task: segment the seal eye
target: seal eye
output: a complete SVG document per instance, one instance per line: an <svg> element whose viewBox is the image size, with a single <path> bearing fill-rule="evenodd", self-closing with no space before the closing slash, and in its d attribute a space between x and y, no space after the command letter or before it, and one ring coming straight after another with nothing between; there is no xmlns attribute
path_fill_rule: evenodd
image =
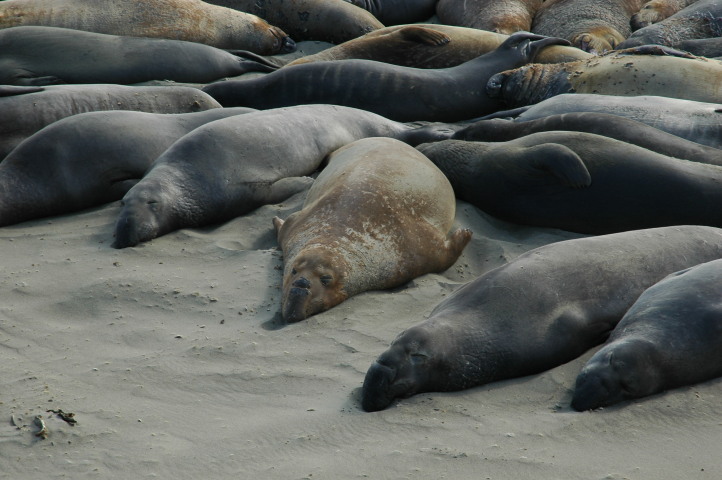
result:
<svg viewBox="0 0 722 480"><path fill-rule="evenodd" d="M320 280L323 286L329 286L333 279L331 275L322 275L320 278Z"/></svg>
<svg viewBox="0 0 722 480"><path fill-rule="evenodd" d="M295 268L291 270L291 274L294 275L298 274L297 273L297 272Z"/></svg>

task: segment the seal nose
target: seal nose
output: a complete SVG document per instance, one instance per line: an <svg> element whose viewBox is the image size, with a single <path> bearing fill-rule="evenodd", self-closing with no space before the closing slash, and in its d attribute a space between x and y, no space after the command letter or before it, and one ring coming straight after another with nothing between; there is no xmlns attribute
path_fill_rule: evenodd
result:
<svg viewBox="0 0 722 480"><path fill-rule="evenodd" d="M503 73L497 73L490 78L487 83L486 88L486 92L488 97L493 98L500 98L505 76Z"/></svg>
<svg viewBox="0 0 722 480"><path fill-rule="evenodd" d="M281 49L283 53L290 53L295 51L296 49L296 45L295 41L290 38L290 36L283 37Z"/></svg>
<svg viewBox="0 0 722 480"><path fill-rule="evenodd" d="M393 397L389 395L390 384L394 379L396 375L396 370L377 361L372 364L365 377L362 389L362 408L368 412L372 412L385 409L393 401Z"/></svg>
<svg viewBox="0 0 722 480"><path fill-rule="evenodd" d="M301 277L297 279L291 284L295 287L297 287L305 289L310 289L311 285L310 281L304 277Z"/></svg>

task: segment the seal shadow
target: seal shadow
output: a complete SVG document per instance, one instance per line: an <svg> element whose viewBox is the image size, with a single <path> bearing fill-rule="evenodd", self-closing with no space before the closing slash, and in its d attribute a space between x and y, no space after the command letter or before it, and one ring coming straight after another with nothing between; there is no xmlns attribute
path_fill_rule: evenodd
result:
<svg viewBox="0 0 722 480"><path fill-rule="evenodd" d="M283 318L281 312L277 311L272 318L261 323L260 327L267 331L274 331L279 330L289 325Z"/></svg>

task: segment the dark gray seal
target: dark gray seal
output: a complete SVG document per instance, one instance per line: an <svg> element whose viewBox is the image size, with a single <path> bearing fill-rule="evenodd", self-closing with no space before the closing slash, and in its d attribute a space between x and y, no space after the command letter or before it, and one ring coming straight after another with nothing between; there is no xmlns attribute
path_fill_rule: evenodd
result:
<svg viewBox="0 0 722 480"><path fill-rule="evenodd" d="M547 131L573 131L597 134L632 144L668 156L686 160L722 166L722 150L690 141L629 118L611 114L592 112L573 112L548 116L526 121L516 121L498 118L475 122L456 132L451 138L461 140L495 142L508 141L535 133Z"/></svg>
<svg viewBox="0 0 722 480"><path fill-rule="evenodd" d="M283 220L277 217L273 220L284 257L282 315L287 322L295 322L329 309L351 297L365 291L394 288L426 273L443 271L451 267L471 238L471 230L452 229L455 217L456 202L452 188L445 176L423 155L411 146L393 138L364 138L351 143L333 152L308 193L302 209Z"/></svg>
<svg viewBox="0 0 722 480"><path fill-rule="evenodd" d="M620 49L652 44L674 47L680 47L680 42L686 40L719 37L722 33L722 3L718 0L699 0L679 11L673 15L657 23L638 29L615 48Z"/></svg>
<svg viewBox="0 0 722 480"><path fill-rule="evenodd" d="M564 40L523 33L519 33L511 36L493 51L457 66L445 69L421 69L405 67L367 60L348 60L340 62L316 62L284 68L259 78L243 81L227 81L210 84L202 89L225 106L246 106L262 109L313 103L327 103L343 105L367 110L397 121L409 121L424 120L450 122L471 118L498 110L503 106L502 100L491 99L485 92L486 80L501 71L532 61L539 50L548 45L569 43Z"/></svg>
<svg viewBox="0 0 722 480"><path fill-rule="evenodd" d="M168 80L186 83L206 83L228 76L235 76L252 71L273 71L277 67L266 64L262 57L250 54L255 60L246 59L207 45L184 41L109 35L55 27L33 26L23 26L0 30L0 83L10 85L46 85L68 83L90 83L131 84L154 80Z"/></svg>
<svg viewBox="0 0 722 480"><path fill-rule="evenodd" d="M677 225L704 225L722 227L722 210L715 208L722 200L722 167L681 160L602 136L588 133L551 131L536 133L506 142L474 142L451 140L419 146L419 150L432 160L448 177L457 196L496 217L515 223L543 227L551 227L585 234L605 234L637 229Z"/></svg>
<svg viewBox="0 0 722 480"><path fill-rule="evenodd" d="M308 187L313 180L304 176L313 173L329 153L353 141L370 136L394 137L415 145L421 142L448 137L452 132L445 126L424 126L417 128L389 120L367 111L332 105L304 105L257 112L223 119L199 127L177 141L156 160L148 172L124 197L115 230L115 248L134 246L180 228L204 226L228 220L266 204L276 203Z"/></svg>
<svg viewBox="0 0 722 480"><path fill-rule="evenodd" d="M623 96L574 93L556 96L527 107L516 117L516 121L527 121L558 114L574 112L597 112L617 115L635 120L688 140L716 148L722 148L722 103L710 103L650 95ZM498 112L498 115L504 116L505 112Z"/></svg>
<svg viewBox="0 0 722 480"><path fill-rule="evenodd" d="M59 85L39 87L0 86L0 159L4 157L23 140L47 125L62 118L84 112L106 110L129 110L153 113L185 113L202 111L221 107L216 101L196 88L176 86L152 87L136 87L106 84L88 85Z"/></svg>
<svg viewBox="0 0 722 480"><path fill-rule="evenodd" d="M47 126L25 140L0 163L0 227L36 218L67 213L118 200L142 177L156 158L179 138L203 124L222 118L249 112L254 110L240 107L226 109L218 108L196 113L178 114L158 114L128 111L88 112L64 118Z"/></svg>
<svg viewBox="0 0 722 480"><path fill-rule="evenodd" d="M558 242L529 251L511 262L487 273L461 287L435 307L428 319L403 331L369 368L363 384L362 407L367 411L383 410L395 399L423 392L460 390L495 381L538 373L572 360L590 348L604 342L615 325L643 291L672 272L722 257L722 230L710 227L694 226L675 226Z"/></svg>
<svg viewBox="0 0 722 480"><path fill-rule="evenodd" d="M720 296L722 281L722 260L714 260L672 274L644 291L615 328L606 343L586 364L577 378L572 403L574 409L581 411L609 406L619 402L651 395L670 389L705 381L722 376L722 300Z"/></svg>

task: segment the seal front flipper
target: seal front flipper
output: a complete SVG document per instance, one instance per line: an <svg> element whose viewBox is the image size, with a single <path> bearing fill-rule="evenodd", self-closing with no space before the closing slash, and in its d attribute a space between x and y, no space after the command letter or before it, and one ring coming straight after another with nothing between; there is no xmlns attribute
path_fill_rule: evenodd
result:
<svg viewBox="0 0 722 480"><path fill-rule="evenodd" d="M23 86L7 85L0 85L0 97L4 97L20 95L39 92L45 90L44 88L40 87Z"/></svg>
<svg viewBox="0 0 722 480"><path fill-rule="evenodd" d="M450 42L451 38L444 33L427 27L417 26L408 26L394 32L401 36L405 40L430 45L442 46Z"/></svg>
<svg viewBox="0 0 722 480"><path fill-rule="evenodd" d="M308 177L288 177L278 180L270 185L264 195L263 201L267 204L271 204L280 202L295 194L303 191L310 187L313 183L315 179Z"/></svg>
<svg viewBox="0 0 722 480"><path fill-rule="evenodd" d="M665 56L663 55L692 59L699 58L685 51L679 50L663 45L650 44L648 45L644 45L633 47L616 50L612 53L620 54L641 55L650 55Z"/></svg>
<svg viewBox="0 0 722 480"><path fill-rule="evenodd" d="M66 84L67 82L55 76L43 76L39 77L29 76L20 76L16 78L15 82L17 85L28 86L36 86L59 85Z"/></svg>
<svg viewBox="0 0 722 480"><path fill-rule="evenodd" d="M577 188L587 187L591 185L591 177L589 172L582 159L572 150L564 145L549 143L526 148L519 149L516 154L522 160L527 160L532 168L552 175L558 179L562 185Z"/></svg>

